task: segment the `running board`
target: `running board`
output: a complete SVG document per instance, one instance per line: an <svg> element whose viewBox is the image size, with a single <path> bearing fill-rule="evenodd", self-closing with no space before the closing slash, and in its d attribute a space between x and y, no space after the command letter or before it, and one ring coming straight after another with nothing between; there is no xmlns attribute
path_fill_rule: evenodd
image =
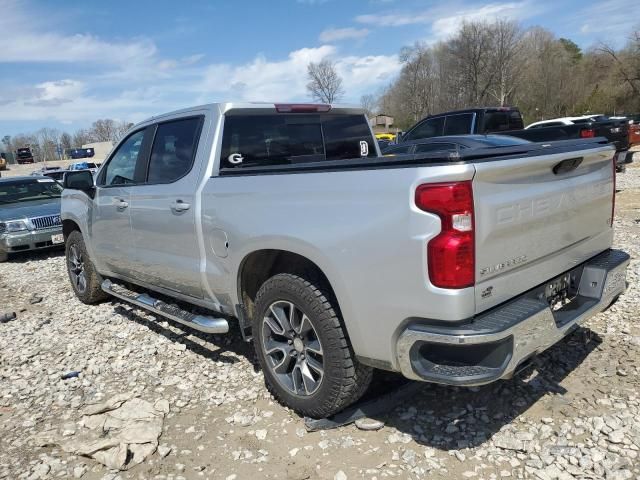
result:
<svg viewBox="0 0 640 480"><path fill-rule="evenodd" d="M194 314L175 306L154 298L145 293L139 294L111 281L107 279L102 282L101 287L103 291L120 299L151 312L183 324L200 331L207 333L220 334L226 333L230 330L226 319Z"/></svg>

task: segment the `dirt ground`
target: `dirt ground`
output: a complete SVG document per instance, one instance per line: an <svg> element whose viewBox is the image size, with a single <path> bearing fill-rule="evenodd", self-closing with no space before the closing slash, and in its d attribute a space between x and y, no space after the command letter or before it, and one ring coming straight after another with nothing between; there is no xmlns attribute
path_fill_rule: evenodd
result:
<svg viewBox="0 0 640 480"><path fill-rule="evenodd" d="M396 404L377 417L385 426L377 431L363 431L352 425L322 432L307 433L303 419L276 403L266 390L250 344L243 343L237 330L224 337L193 332L114 301L87 307L76 300L69 286L62 254L56 251L16 257L0 266L0 312L15 311L18 319L0 324L0 479L74 478L92 479L223 479L274 478L285 479L420 478L465 479L527 478L542 479L601 478L620 480L640 477L640 325L640 164L635 163L618 180L615 246L628 252L633 257L628 272L629 289L615 304L534 360L533 369L516 378L479 388L454 388L422 384L414 395ZM164 417L158 450L140 464L126 471L111 470L93 459L66 452L61 444L80 435L86 406L127 393L152 403L167 400L170 412ZM372 389L377 394L396 390L403 380L397 375L379 374ZM62 379L68 372L79 372L76 378ZM44 433L56 438L48 443L41 440Z"/></svg>

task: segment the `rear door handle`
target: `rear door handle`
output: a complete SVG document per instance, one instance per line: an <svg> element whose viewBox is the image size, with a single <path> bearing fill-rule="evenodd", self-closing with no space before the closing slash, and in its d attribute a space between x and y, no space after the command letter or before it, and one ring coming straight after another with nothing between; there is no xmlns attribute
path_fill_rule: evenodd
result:
<svg viewBox="0 0 640 480"><path fill-rule="evenodd" d="M187 211L190 207L191 205L182 201L183 200L176 200L175 202L171 204L171 209L175 211L180 212Z"/></svg>

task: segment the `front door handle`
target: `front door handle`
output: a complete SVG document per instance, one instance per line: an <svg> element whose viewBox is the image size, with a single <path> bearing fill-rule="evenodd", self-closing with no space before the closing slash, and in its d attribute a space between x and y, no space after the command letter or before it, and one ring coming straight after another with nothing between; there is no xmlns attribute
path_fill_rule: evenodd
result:
<svg viewBox="0 0 640 480"><path fill-rule="evenodd" d="M126 201L120 198L114 198L113 203L118 209L124 209L128 207L130 205Z"/></svg>
<svg viewBox="0 0 640 480"><path fill-rule="evenodd" d="M171 209L175 211L180 212L186 211L192 206L188 203L186 203L181 200L176 200L175 202L171 204Z"/></svg>

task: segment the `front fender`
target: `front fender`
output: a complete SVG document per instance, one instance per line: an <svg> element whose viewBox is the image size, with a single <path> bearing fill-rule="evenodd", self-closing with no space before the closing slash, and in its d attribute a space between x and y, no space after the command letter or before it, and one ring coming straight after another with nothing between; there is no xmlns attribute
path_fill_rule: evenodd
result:
<svg viewBox="0 0 640 480"><path fill-rule="evenodd" d="M101 270L98 260L94 252L91 235L91 225L90 221L93 204L92 199L83 192L76 190L69 190L65 189L62 194L61 201L61 219L63 222L67 220L72 221L77 225L83 236L86 248L93 263L100 272Z"/></svg>

